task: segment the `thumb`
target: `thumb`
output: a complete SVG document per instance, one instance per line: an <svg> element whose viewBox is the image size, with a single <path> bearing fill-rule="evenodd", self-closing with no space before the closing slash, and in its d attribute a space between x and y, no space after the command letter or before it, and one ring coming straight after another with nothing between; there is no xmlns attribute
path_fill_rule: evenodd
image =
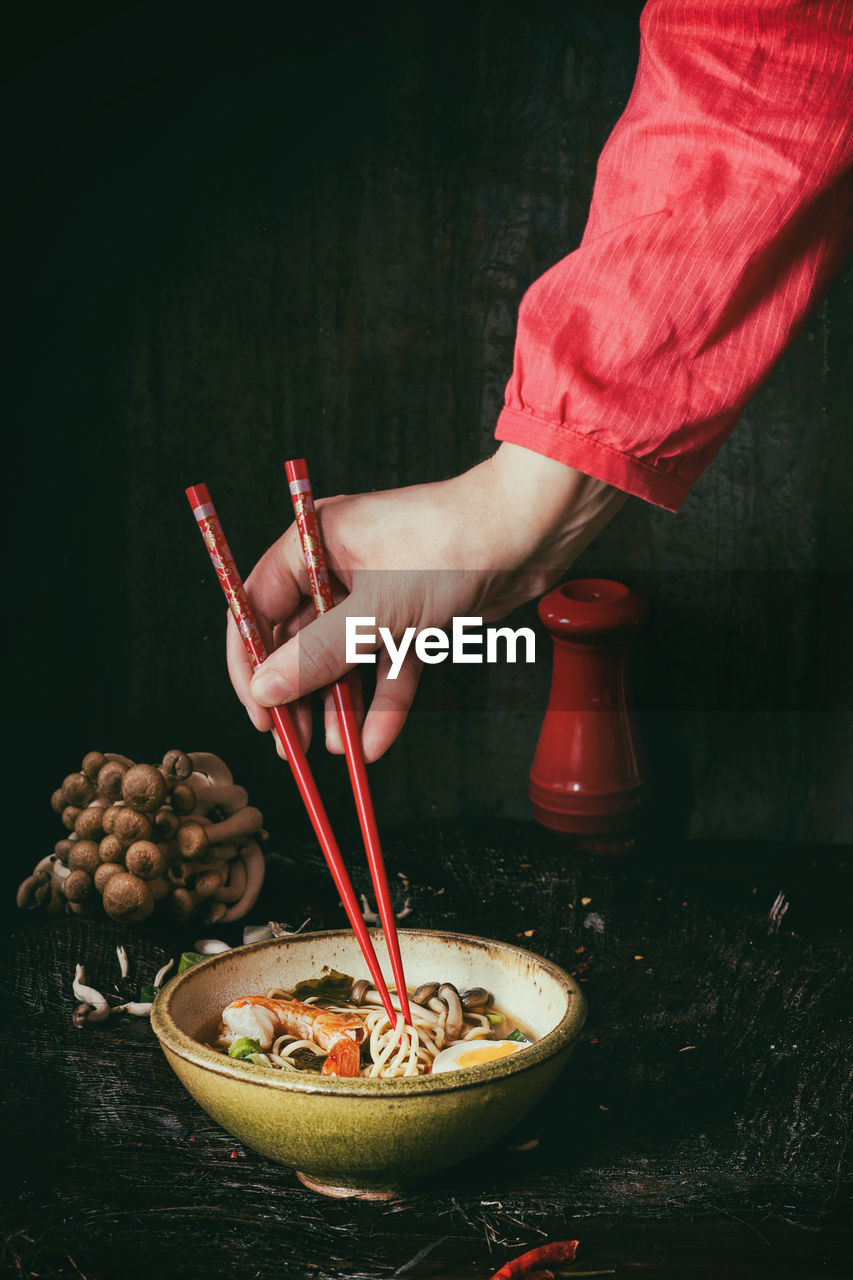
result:
<svg viewBox="0 0 853 1280"><path fill-rule="evenodd" d="M282 645L256 669L250 687L251 696L260 704L267 707L282 705L333 683L355 664L346 658L347 619L360 617L359 603L353 594L338 606L318 616ZM374 632L366 624L356 650L363 656L379 647L378 636L368 643L367 637Z"/></svg>

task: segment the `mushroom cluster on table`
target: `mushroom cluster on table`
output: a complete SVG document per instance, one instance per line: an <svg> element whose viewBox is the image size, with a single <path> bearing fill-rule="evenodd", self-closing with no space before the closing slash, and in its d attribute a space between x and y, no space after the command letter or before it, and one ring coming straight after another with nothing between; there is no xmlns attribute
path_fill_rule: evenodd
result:
<svg viewBox="0 0 853 1280"><path fill-rule="evenodd" d="M20 908L92 916L102 907L111 919L132 924L144 921L161 901L180 920L200 913L208 924L241 919L254 905L264 880L264 857L258 842L266 839L261 811L249 804L246 789L235 784L231 772L216 754L169 750L160 765L136 764L125 756L94 751L85 755L79 772L69 774L50 800L67 833L18 887L17 902Z"/></svg>

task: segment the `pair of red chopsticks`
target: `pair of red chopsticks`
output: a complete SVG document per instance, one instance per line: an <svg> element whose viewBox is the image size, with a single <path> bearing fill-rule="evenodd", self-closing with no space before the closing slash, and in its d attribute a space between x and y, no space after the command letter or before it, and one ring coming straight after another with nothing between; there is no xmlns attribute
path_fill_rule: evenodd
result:
<svg viewBox="0 0 853 1280"><path fill-rule="evenodd" d="M343 905L389 1019L394 1026L397 1015L320 795L287 706L269 709L276 730ZM394 915L350 689L343 679L332 686L354 796L388 951L405 1022L412 1023ZM268 656L244 587L205 484L187 487L186 493L253 668L264 662ZM332 594L305 461L300 459L285 464L315 610L319 614L333 607Z"/></svg>

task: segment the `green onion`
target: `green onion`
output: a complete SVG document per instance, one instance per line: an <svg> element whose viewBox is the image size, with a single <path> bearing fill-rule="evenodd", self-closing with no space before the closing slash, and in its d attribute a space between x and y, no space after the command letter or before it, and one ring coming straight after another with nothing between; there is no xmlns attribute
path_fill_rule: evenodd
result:
<svg viewBox="0 0 853 1280"><path fill-rule="evenodd" d="M139 999L140 1003L152 1003L159 992L160 988L153 985L145 985L140 988Z"/></svg>
<svg viewBox="0 0 853 1280"><path fill-rule="evenodd" d="M272 1065L266 1055L258 1052L246 1054L243 1058L243 1060L248 1061L256 1065L271 1069L272 1069Z"/></svg>
<svg viewBox="0 0 853 1280"><path fill-rule="evenodd" d="M510 1034L505 1037L506 1040L528 1044L526 1043L530 1043L529 1039L519 1028L515 1028Z"/></svg>
<svg viewBox="0 0 853 1280"><path fill-rule="evenodd" d="M178 966L178 972L179 974L197 962L205 958L200 952L188 951L181 954Z"/></svg>
<svg viewBox="0 0 853 1280"><path fill-rule="evenodd" d="M228 1047L228 1056L239 1060L249 1058L260 1053L260 1046L259 1041L248 1037L240 1037Z"/></svg>
<svg viewBox="0 0 853 1280"><path fill-rule="evenodd" d="M486 1015L491 1025L500 1025L504 1020L503 1014L494 1013L490 1013Z"/></svg>

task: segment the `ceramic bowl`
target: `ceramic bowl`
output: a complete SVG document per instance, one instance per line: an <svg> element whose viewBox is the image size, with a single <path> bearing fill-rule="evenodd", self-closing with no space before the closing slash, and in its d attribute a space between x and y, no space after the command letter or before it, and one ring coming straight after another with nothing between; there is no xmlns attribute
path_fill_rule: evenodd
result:
<svg viewBox="0 0 853 1280"><path fill-rule="evenodd" d="M235 998L277 987L288 989L330 967L358 977L367 971L352 932L313 933L240 947L199 962L168 983L153 1005L151 1023L172 1068L199 1105L230 1134L270 1159L295 1168L304 1183L329 1194L392 1196L421 1177L477 1153L512 1129L545 1093L567 1061L585 1017L585 1002L579 986L560 968L517 946L449 932L401 930L399 936L407 981L412 987L435 979L452 982L460 989L482 985L492 992L497 1005L529 1030L537 1041L520 1053L481 1066L429 1076L388 1080L350 1079L271 1071L221 1055L198 1042L217 1025L221 1010ZM390 974L390 966L380 931L371 933L383 971Z"/></svg>

